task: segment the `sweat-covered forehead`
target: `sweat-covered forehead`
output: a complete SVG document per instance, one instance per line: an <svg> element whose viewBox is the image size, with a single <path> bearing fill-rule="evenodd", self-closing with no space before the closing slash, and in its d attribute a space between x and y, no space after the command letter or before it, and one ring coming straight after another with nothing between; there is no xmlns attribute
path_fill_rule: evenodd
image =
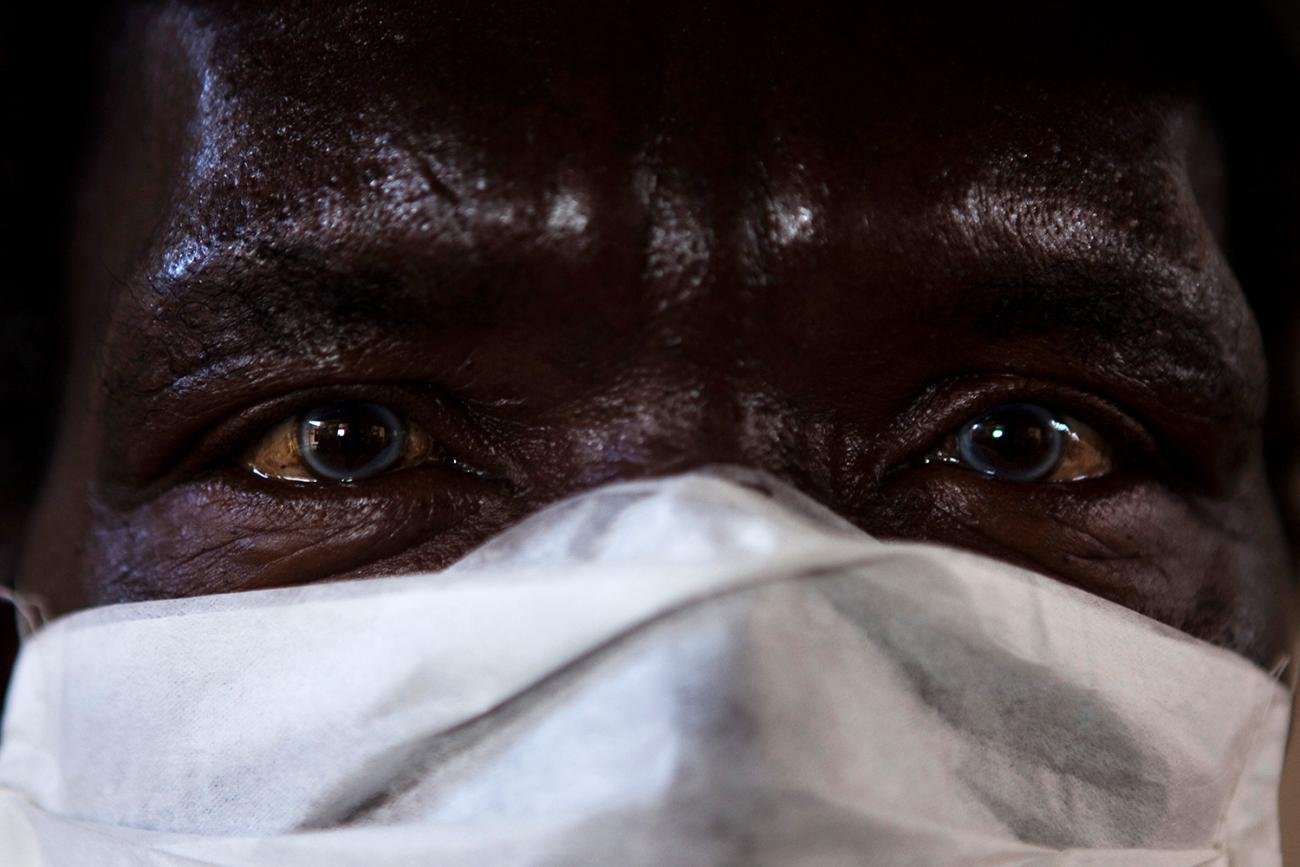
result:
<svg viewBox="0 0 1300 867"><path fill-rule="evenodd" d="M462 242L477 229L568 238L598 231L646 230L649 251L671 250L678 266L689 248L702 260L722 245L738 245L747 259L824 236L859 244L867 234L902 244L921 221L931 237L936 214L945 236L925 240L956 244L979 223L1006 233L1050 232L1078 251L1129 240L1189 264L1201 257L1200 240L1184 222L1180 175L1192 137L1185 111L1169 97L1114 80L1115 69L1047 65L1041 51L994 27L965 40L869 15L820 15L799 9L717 15L667 4L613 11L514 8L498 5L359 4L321 9L277 3L170 9L140 23L157 49L152 87L171 96L158 122L186 127L185 170L158 253L165 273L179 275L229 241L340 242L391 230L442 244ZM1132 223L1172 216L1156 228ZM743 271L754 262L724 263Z"/></svg>

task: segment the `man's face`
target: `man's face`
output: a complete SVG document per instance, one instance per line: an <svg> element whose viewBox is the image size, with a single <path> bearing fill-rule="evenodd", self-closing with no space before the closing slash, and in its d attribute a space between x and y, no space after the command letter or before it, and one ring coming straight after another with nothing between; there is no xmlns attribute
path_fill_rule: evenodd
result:
<svg viewBox="0 0 1300 867"><path fill-rule="evenodd" d="M1039 570L1265 662L1285 642L1286 556L1259 457L1265 374L1256 326L1216 240L1217 161L1195 98L1178 90L1049 61L1057 49L973 20L946 27L946 38L892 21L806 12L691 12L696 6L550 5L255 4L173 8L133 19L89 176L72 269L77 327L62 436L19 579L61 611L115 602L439 568L542 504L607 481L723 462L756 466L789 480L875 535L954 544Z"/></svg>

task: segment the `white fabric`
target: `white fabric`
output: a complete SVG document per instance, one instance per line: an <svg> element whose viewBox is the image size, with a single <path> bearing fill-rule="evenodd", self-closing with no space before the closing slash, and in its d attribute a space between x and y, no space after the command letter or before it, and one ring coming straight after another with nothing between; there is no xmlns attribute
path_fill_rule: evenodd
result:
<svg viewBox="0 0 1300 867"><path fill-rule="evenodd" d="M52 621L24 642L0 745L0 863L14 867L148 865L540 865L644 867L902 865L1279 865L1276 796L1290 701L1277 681L1244 659L1051 579L978 556L933 546L877 542L778 482L744 471L717 471L599 489L541 512L445 572L107 607Z"/></svg>

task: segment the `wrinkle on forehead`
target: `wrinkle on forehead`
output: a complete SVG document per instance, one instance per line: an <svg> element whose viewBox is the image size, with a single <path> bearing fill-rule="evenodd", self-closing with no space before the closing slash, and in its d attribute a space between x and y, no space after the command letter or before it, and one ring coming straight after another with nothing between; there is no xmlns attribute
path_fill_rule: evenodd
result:
<svg viewBox="0 0 1300 867"><path fill-rule="evenodd" d="M653 174L657 165L613 118L591 118L612 106L582 105L577 123L569 123L555 93L520 96L519 104L484 106L494 98L475 89L481 82L465 68L467 49L453 51L446 64L423 58L409 75L400 71L412 50L429 54L438 46L375 23L366 4L355 4L349 12L315 17L317 40L291 31L283 8L239 16L172 6L192 75L202 81L192 119L194 145L182 187L172 202L143 271L178 280L201 267L208 256L231 257L267 241L322 249L353 248L380 234L401 234L468 249L506 233L526 242L549 236L574 246L588 243L599 203L592 176L610 172ZM348 20L364 13L369 39L340 36ZM308 70L331 57L344 68L337 77ZM653 179L641 183L645 204L667 185ZM680 225L657 228L670 244L681 239ZM364 88L348 77L360 67L366 70ZM466 34L448 30L449 45ZM583 127L605 126L588 138Z"/></svg>
<svg viewBox="0 0 1300 867"><path fill-rule="evenodd" d="M398 29L338 49L368 69L363 105L345 73L339 86L314 74L298 78L297 68L317 61L322 52L304 45L301 35L285 34L279 47L259 20L226 19L210 8L171 7L169 20L153 23L179 32L188 75L200 81L190 123L193 143L181 182L135 274L119 298L120 318L157 314L175 301L169 288L200 281L238 260L256 262L267 249L320 251L342 269L362 258L413 245L471 259L486 259L505 247L547 246L557 255L584 257L602 236L641 260L639 279L661 312L700 294L716 242L699 191L708 181L681 169L680 152L693 146L681 129L659 122L660 84L624 84L641 101L596 99L571 110L581 122L571 126L556 99L538 99L524 105L483 108L473 82L434 70L432 86L407 87L392 69L402 63L371 54L386 42L419 47ZM301 50L306 54L286 62L283 54ZM441 86L450 98L429 98ZM616 117L623 103L630 118Z"/></svg>
<svg viewBox="0 0 1300 867"><path fill-rule="evenodd" d="M176 7L194 74L202 80L195 120L196 146L184 191L172 209L163 272L181 268L212 243L280 227L308 234L303 241L323 248L349 229L399 226L446 235L469 223L592 228L591 202L584 220L563 219L571 192L556 189L556 175L628 171L661 175L667 166L693 167L692 149L729 150L737 160L732 183L747 175L743 165L762 161L776 182L797 154L764 152L763 139L787 140L791 133L765 104L775 95L795 96L818 81L796 77L797 58L769 72L721 72L709 64L730 50L720 45L706 62L682 59L691 42L646 48L664 80L616 95L643 97L630 111L642 123L612 132L624 149L597 164L564 162L563 146L576 144L582 135L565 131L557 109L535 93L501 104L501 84L483 85L465 73L465 49L449 51L446 62L425 58L438 47L428 34L405 33L406 17L382 4L352 4L293 28L293 4L268 4L264 11L224 16ZM794 190L775 189L761 202L776 246L811 237L819 204ZM865 162L879 162L892 134L888 124L874 130L873 118L890 109L887 99L853 105L848 113L861 116L857 129L846 129ZM709 122L704 114L716 109L733 121L750 109L764 116L740 134L724 132L730 123ZM812 115L844 114L844 103L808 92ZM330 74L329 60L346 72L365 67L365 88ZM734 67L772 52L757 48L734 51ZM598 97L576 111L587 116L612 109ZM662 190L674 179L659 177L653 182L634 181L640 190ZM467 86L488 87L472 99L491 108L466 108ZM940 102L911 111L942 116L953 108ZM503 50L484 37L485 67ZM467 25L448 25L445 40L462 40ZM419 73L429 79L421 95L408 86ZM542 135L535 151L511 139ZM664 236L680 237L684 226L664 226ZM692 243L709 230L697 217ZM497 130L479 124L485 114L495 116ZM677 199L699 199L687 183ZM712 89L720 92L710 99L688 92ZM934 162L942 163L951 155L938 147ZM414 72L400 70L422 56ZM649 67L635 75L657 77Z"/></svg>

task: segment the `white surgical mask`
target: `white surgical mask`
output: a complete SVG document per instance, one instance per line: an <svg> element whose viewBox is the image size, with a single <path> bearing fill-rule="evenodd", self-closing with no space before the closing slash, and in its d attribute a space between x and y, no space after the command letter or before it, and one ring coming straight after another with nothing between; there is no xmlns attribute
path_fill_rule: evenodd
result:
<svg viewBox="0 0 1300 867"><path fill-rule="evenodd" d="M443 572L103 607L50 622L24 642L0 745L0 862L11 867L150 865L463 865L477 867L782 867L983 865L1279 865L1276 797L1289 708L1286 689L1247 660L1052 579L968 553L928 545L878 542L780 483L752 472L718 470L598 489L543 511Z"/></svg>

